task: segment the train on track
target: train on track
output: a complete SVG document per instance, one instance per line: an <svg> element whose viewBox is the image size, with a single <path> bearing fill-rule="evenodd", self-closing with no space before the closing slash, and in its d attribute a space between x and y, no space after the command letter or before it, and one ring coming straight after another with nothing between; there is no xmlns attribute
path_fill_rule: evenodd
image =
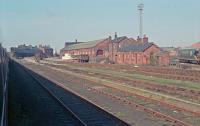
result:
<svg viewBox="0 0 200 126"><path fill-rule="evenodd" d="M194 48L183 48L185 49L180 49L178 53L178 59L180 63L183 63L196 64L200 65L200 49Z"/></svg>

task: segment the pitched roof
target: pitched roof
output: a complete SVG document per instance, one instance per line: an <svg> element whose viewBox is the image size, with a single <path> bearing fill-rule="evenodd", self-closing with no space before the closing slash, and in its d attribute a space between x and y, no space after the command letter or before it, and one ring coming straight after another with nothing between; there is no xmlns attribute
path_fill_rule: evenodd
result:
<svg viewBox="0 0 200 126"><path fill-rule="evenodd" d="M134 43L138 43L139 42L134 39L134 38L130 38L128 39Z"/></svg>
<svg viewBox="0 0 200 126"><path fill-rule="evenodd" d="M82 43L84 42L66 42L64 43L69 45L72 44L77 44Z"/></svg>
<svg viewBox="0 0 200 126"><path fill-rule="evenodd" d="M155 44L152 43L144 43L140 44L134 44L126 45L120 48L119 49L120 52L132 52L130 51L137 52L143 52L144 51L153 45Z"/></svg>
<svg viewBox="0 0 200 126"><path fill-rule="evenodd" d="M196 42L198 43L194 43L191 47L198 48L200 48L200 42Z"/></svg>
<svg viewBox="0 0 200 126"><path fill-rule="evenodd" d="M117 43L121 42L123 40L128 38L125 36L121 36L123 37L118 37L112 40L112 42Z"/></svg>
<svg viewBox="0 0 200 126"><path fill-rule="evenodd" d="M63 50L70 50L79 49L90 48L94 47L98 44L106 40L107 39L99 39L101 40L97 40L85 42L76 44L72 44L67 46L62 49Z"/></svg>
<svg viewBox="0 0 200 126"><path fill-rule="evenodd" d="M157 52L153 55L158 56L169 55L169 52L167 51L159 51L161 52Z"/></svg>

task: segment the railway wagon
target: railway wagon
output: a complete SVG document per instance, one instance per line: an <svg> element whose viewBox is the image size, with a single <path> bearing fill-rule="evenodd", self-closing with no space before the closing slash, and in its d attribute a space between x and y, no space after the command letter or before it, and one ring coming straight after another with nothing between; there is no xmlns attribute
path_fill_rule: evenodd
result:
<svg viewBox="0 0 200 126"><path fill-rule="evenodd" d="M79 61L77 62L89 62L89 55L84 54L86 55L81 54L83 55L74 55L73 57Z"/></svg>
<svg viewBox="0 0 200 126"><path fill-rule="evenodd" d="M183 49L180 49L178 53L178 58L180 63L185 63L196 64L200 64L200 49L192 48L187 48Z"/></svg>
<svg viewBox="0 0 200 126"><path fill-rule="evenodd" d="M17 58L31 57L36 55L34 54L37 54L39 51L40 53L40 50L36 48L12 48L11 51L12 55Z"/></svg>

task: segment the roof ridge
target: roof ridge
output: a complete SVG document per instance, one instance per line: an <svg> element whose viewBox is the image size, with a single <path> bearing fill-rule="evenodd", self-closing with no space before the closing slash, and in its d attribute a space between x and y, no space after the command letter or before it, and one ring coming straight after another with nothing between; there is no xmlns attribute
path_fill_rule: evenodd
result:
<svg viewBox="0 0 200 126"><path fill-rule="evenodd" d="M125 46L122 47L122 49L121 47L119 51L125 52L134 51L136 52L139 51L141 52L142 50L142 52L153 45L153 43L147 43L149 42L145 43L141 43L133 44L129 44Z"/></svg>
<svg viewBox="0 0 200 126"><path fill-rule="evenodd" d="M65 50L69 50L78 49L89 48L94 47L99 43L107 40L108 39L110 38L105 38L103 39L102 39L90 41L85 42L81 43L73 44L68 46L62 49Z"/></svg>
<svg viewBox="0 0 200 126"><path fill-rule="evenodd" d="M120 42L125 39L129 37L126 36L120 36L122 37L118 37L112 40L114 42Z"/></svg>

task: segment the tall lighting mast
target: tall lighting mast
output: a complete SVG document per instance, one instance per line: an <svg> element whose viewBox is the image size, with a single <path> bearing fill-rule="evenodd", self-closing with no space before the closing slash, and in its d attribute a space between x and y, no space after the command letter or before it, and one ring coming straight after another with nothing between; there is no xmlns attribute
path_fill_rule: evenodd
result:
<svg viewBox="0 0 200 126"><path fill-rule="evenodd" d="M139 23L140 21L139 28L139 37L141 40L142 43L143 41L143 17L144 3L143 5L142 3L138 5L139 15Z"/></svg>

